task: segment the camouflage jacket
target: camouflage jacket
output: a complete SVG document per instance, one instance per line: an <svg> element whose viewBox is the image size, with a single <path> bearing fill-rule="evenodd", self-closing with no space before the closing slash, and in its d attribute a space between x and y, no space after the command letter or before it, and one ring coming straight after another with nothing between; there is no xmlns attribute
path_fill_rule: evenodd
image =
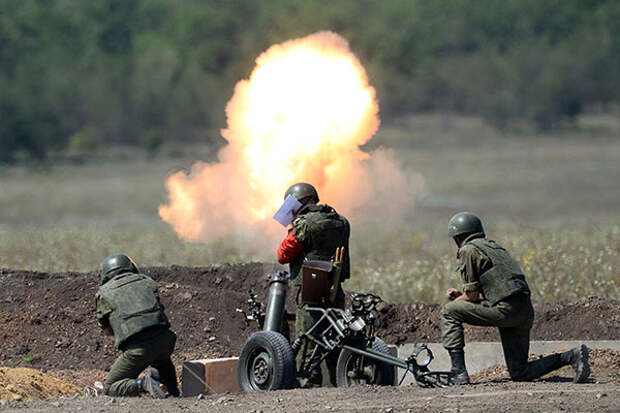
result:
<svg viewBox="0 0 620 413"><path fill-rule="evenodd" d="M131 337L144 330L155 326L170 327L169 322L164 312L164 308L160 301L157 285L150 277L141 274L123 273L115 276L100 287L95 297L97 322L101 328L111 327L115 337L115 345L118 349Z"/></svg>
<svg viewBox="0 0 620 413"><path fill-rule="evenodd" d="M350 276L349 240L350 232L350 225L347 219L339 214L331 207L327 205L321 205L307 204L299 210L296 218L293 222L293 234L297 240L303 244L303 250L290 264L291 277L294 284L301 284L299 274L304 260L330 260L338 247L344 247L344 255L340 281L347 280Z"/></svg>
<svg viewBox="0 0 620 413"><path fill-rule="evenodd" d="M463 292L480 291L488 302L492 305L516 293L522 293L531 294L523 273L518 265L505 249L494 241L484 238L483 234L471 234L463 243L457 254L459 265L457 270L463 281Z"/></svg>

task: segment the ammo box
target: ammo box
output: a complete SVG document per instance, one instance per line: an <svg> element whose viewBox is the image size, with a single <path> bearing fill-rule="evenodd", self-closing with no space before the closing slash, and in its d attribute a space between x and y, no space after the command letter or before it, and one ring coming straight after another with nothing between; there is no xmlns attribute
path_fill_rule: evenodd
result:
<svg viewBox="0 0 620 413"><path fill-rule="evenodd" d="M330 282L334 264L330 261L310 260L304 262L302 266L302 277L301 304L305 304L317 306L323 306L329 301L330 291Z"/></svg>

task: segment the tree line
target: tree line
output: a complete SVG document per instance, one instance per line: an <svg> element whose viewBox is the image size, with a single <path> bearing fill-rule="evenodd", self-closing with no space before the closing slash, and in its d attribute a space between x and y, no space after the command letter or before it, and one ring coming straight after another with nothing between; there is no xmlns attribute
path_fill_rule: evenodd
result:
<svg viewBox="0 0 620 413"><path fill-rule="evenodd" d="M207 131L225 126L224 108L236 82L250 74L256 56L271 44L323 30L332 30L343 35L366 68L372 84L376 87L383 118L411 112L447 111L484 117L501 129L523 121L545 131L565 124L586 110L612 111L620 99L620 4L617 0L343 0L335 1L323 0L183 0L3 0L0 4L0 161L10 161L20 157L45 158L50 152L68 148L87 149L106 144L137 144L153 151L166 140L185 141L205 139Z"/></svg>

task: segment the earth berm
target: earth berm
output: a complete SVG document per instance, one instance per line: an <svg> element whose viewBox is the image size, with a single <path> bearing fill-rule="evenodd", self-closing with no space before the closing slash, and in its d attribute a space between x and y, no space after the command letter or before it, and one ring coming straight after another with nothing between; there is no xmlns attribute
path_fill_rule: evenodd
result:
<svg viewBox="0 0 620 413"><path fill-rule="evenodd" d="M502 380L500 368L489 376L480 376L476 385L462 389L432 390L415 388L385 388L297 390L256 395L237 395L209 396L202 400L167 400L158 403L145 398L115 400L106 397L65 399L43 402L8 402L3 408L24 408L34 411L112 410L187 411L269 411L390 411L424 410L429 411L477 411L488 408L503 412L502 407L520 410L559 411L567 408L572 411L589 411L594 405L598 411L612 411L618 400L620 366L606 366L600 371L593 366L593 384L577 385L563 382L571 376L568 369L544 383L513 383ZM112 341L101 334L94 320L94 296L100 279L96 273L48 273L0 269L3 282L0 291L0 365L7 367L29 367L38 369L82 387L103 379L116 354ZM252 263L211 267L145 267L142 271L158 281L163 304L178 338L174 359L179 368L182 361L199 358L237 356L245 339L257 328L245 324L242 314L235 309L246 310L249 289L254 289L264 303L267 290L266 275L275 268L272 264ZM532 340L616 340L620 338L620 301L590 297L579 301L535 304L536 319L532 332ZM439 314L440 305L418 303L396 304L386 303L379 308L378 335L389 343L440 341ZM469 341L500 341L496 329L469 327L465 332ZM614 352L593 353L594 358L614 360L619 356ZM294 313L294 292L289 292L287 310Z"/></svg>

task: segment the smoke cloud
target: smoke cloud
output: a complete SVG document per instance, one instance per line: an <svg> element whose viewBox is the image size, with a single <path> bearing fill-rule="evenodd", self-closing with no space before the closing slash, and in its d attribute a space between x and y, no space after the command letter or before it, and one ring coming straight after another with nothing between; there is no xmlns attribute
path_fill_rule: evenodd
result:
<svg viewBox="0 0 620 413"><path fill-rule="evenodd" d="M364 68L350 50L347 41L333 32L321 32L272 46L256 59L256 65L249 78L238 83L226 108L227 126L222 133L228 144L219 151L217 163L196 162L188 174L177 172L169 177L166 183L170 203L159 207L160 217L172 226L182 239L207 243L220 239L232 237L240 241L239 248L271 248L283 234L283 228L271 218L282 202L285 190L296 181L309 182L316 186L322 202L328 203L350 218L353 224L371 220L394 221L413 208L413 196L424 185L420 180L413 182L404 175L392 151L381 149L368 154L359 148L370 140L379 127L378 107L374 88L370 86Z"/></svg>

